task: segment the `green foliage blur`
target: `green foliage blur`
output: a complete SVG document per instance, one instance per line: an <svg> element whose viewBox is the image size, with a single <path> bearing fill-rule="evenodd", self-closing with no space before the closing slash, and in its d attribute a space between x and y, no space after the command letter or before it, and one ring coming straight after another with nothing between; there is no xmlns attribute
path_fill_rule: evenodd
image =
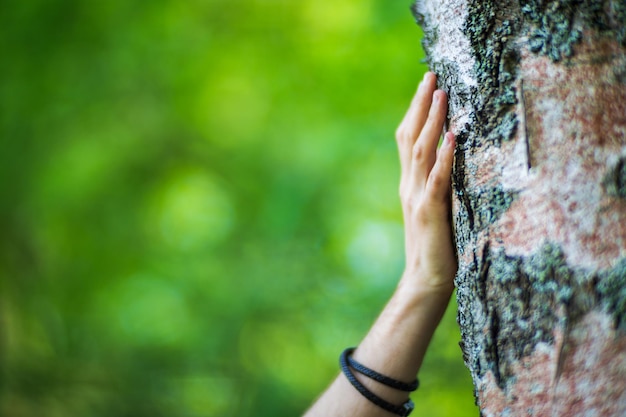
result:
<svg viewBox="0 0 626 417"><path fill-rule="evenodd" d="M396 191L399 171L393 134L424 71L419 31L409 11L410 3L384 0L158 0L150 1L9 0L0 7L1 248L0 253L0 415L10 417L92 417L299 416L338 373L337 357L344 347L357 344L393 291L403 265L402 220ZM477 416L469 376L462 363L453 305L436 336L420 376L423 385L414 396L417 416Z"/></svg>

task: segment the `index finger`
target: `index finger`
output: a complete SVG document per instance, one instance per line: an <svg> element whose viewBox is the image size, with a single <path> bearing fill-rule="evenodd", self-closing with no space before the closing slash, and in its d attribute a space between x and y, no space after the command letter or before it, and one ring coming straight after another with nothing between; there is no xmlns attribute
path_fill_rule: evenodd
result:
<svg viewBox="0 0 626 417"><path fill-rule="evenodd" d="M403 175L407 175L409 173L411 154L413 146L419 135L427 119L432 100L432 96L436 86L436 78L435 74L427 71L413 98L409 108L403 120L397 130L396 135L400 156L401 167Z"/></svg>

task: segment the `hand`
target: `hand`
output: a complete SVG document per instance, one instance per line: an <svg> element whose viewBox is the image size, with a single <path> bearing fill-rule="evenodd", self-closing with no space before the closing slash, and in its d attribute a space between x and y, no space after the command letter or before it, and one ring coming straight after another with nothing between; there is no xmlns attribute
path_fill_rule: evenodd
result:
<svg viewBox="0 0 626 417"><path fill-rule="evenodd" d="M422 289L451 293L457 265L452 239L450 220L450 202L451 184L450 179L454 154L455 138L451 132L446 133L443 144L437 152L437 147L447 111L447 97L444 91L436 90L436 76L428 71L419 87L407 113L396 133L401 165L400 197L402 205L405 226L406 266L401 285L417 286Z"/></svg>
<svg viewBox="0 0 626 417"><path fill-rule="evenodd" d="M450 220L450 178L454 153L454 134L447 133L442 147L437 153L437 145L446 115L447 99L443 91L435 91L436 79L435 74L427 73L417 92L408 112L396 133L400 155L402 172L400 190L405 223L406 247L406 268L398 288L354 354L355 359L371 368L401 381L411 381L418 372L433 334L444 313L454 286L453 281L457 266L452 240ZM366 399L356 391L344 376L340 375L304 417L335 417L351 415L366 417L377 417L389 414ZM400 404L407 400L408 394L366 378L360 381L371 391L390 402Z"/></svg>

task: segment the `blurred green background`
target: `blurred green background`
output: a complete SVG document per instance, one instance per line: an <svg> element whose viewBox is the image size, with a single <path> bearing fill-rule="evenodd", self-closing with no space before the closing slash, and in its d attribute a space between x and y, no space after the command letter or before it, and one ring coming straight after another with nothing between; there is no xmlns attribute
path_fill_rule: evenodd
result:
<svg viewBox="0 0 626 417"><path fill-rule="evenodd" d="M368 0L162 0L146 1L8 0L0 6L1 251L0 310L0 415L10 417L121 416L299 416L338 373L337 357L343 348L358 343L395 287L403 265L402 220L397 196L398 166L393 133L424 70L419 28L413 23L408 1ZM477 416L470 380L462 362L454 309L451 305L419 376L423 384L414 397L417 416Z"/></svg>

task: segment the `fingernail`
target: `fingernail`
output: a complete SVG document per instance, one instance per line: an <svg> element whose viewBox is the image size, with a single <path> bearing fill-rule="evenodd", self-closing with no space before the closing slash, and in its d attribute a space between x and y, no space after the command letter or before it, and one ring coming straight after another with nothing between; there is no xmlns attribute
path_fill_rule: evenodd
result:
<svg viewBox="0 0 626 417"><path fill-rule="evenodd" d="M440 99L439 96L440 95L436 93L438 92L434 92L433 95L433 101L434 103L438 103Z"/></svg>
<svg viewBox="0 0 626 417"><path fill-rule="evenodd" d="M452 143L452 139L453 135L451 132L447 132L444 136L443 146L450 146Z"/></svg>

